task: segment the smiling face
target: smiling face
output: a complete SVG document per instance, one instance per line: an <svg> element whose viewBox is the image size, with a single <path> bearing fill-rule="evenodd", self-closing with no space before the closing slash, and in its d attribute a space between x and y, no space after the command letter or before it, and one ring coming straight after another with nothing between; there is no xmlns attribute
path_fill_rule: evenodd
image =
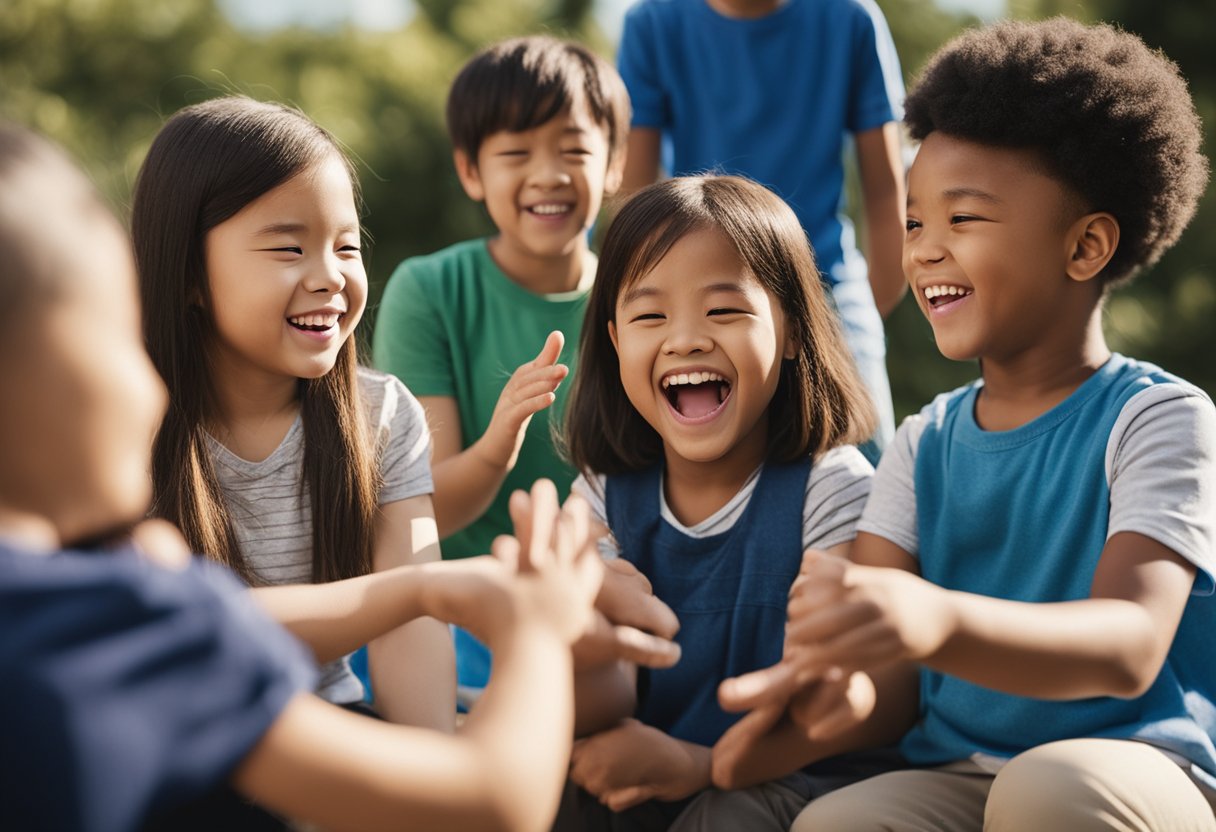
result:
<svg viewBox="0 0 1216 832"><path fill-rule="evenodd" d="M490 216L499 232L494 253L504 271L513 276L526 273L532 262L582 256L587 247L586 233L598 215L604 194L613 192L619 186L621 165L614 161L611 170L607 128L595 121L585 104L579 102L538 127L518 132L500 131L489 135L482 143L474 161L459 150L455 154L456 168L462 184L471 199L485 202Z"/></svg>
<svg viewBox="0 0 1216 832"><path fill-rule="evenodd" d="M205 244L210 307L217 335L213 356L221 365L229 383L260 376L275 379L317 378L332 370L340 349L354 331L366 305L367 279L360 251L359 221L350 176L344 163L334 154L326 160L271 190L207 233Z"/></svg>
<svg viewBox="0 0 1216 832"><path fill-rule="evenodd" d="M902 262L913 295L933 328L939 350L952 360L987 359L1005 363L1039 350L1049 354L1083 329L1102 293L1084 256L1086 218L1078 197L1043 170L1031 151L989 147L935 132L926 137L909 172L907 229Z"/></svg>
<svg viewBox="0 0 1216 832"><path fill-rule="evenodd" d="M33 288L17 321L5 327L0 352L0 380L8 394L0 411L0 512L39 517L49 522L62 542L69 543L113 531L144 517L151 498L149 463L152 439L165 410L166 392L144 349L139 319L134 265L126 235L98 200L88 182L63 159L53 158L30 165L24 176L11 177L3 185L30 225L26 233L36 262L54 274L22 278L44 282L44 289Z"/></svg>
<svg viewBox="0 0 1216 832"><path fill-rule="evenodd" d="M669 466L684 461L698 463L732 463L745 475L763 462L767 448L767 409L777 387L783 358L792 357L796 348L786 332L785 317L778 303L748 271L728 238L714 228L690 232L676 242L651 271L622 289L608 330L619 355L621 382L632 405L661 437Z"/></svg>

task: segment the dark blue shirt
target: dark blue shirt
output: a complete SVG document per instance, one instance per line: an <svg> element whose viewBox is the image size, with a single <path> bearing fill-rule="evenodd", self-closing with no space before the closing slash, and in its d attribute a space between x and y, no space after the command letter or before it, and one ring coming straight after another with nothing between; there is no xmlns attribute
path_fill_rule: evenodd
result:
<svg viewBox="0 0 1216 832"><path fill-rule="evenodd" d="M0 829L111 832L135 829L151 814L199 796L227 778L297 692L312 689L314 665L296 640L262 615L243 586L221 567L197 559L180 573L146 563L131 552L33 554L0 544Z"/></svg>

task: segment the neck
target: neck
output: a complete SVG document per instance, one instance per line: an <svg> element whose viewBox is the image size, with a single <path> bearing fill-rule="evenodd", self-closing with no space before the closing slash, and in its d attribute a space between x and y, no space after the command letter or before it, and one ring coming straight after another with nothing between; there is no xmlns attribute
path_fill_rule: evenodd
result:
<svg viewBox="0 0 1216 832"><path fill-rule="evenodd" d="M595 261L589 250L585 235L580 233L569 251L556 256L539 256L521 249L499 235L491 239L488 245L489 252L494 261L509 279L528 291L541 295L571 292L585 286L594 275Z"/></svg>
<svg viewBox="0 0 1216 832"><path fill-rule="evenodd" d="M750 476L764 461L767 447L767 431L761 425L753 432L721 457L708 461L690 460L680 456L666 442L664 449L665 458L664 491L668 507L679 521L687 527L703 521L725 506L739 491Z"/></svg>
<svg viewBox="0 0 1216 832"><path fill-rule="evenodd" d="M1083 327L1069 330L1072 334L1006 360L997 360L986 357L980 362L984 385L977 407L977 418L981 426L988 430L1010 430L1031 421L1066 399L1110 358L1111 353L1105 341L1101 323L1102 306L1097 304Z"/></svg>
<svg viewBox="0 0 1216 832"><path fill-rule="evenodd" d="M299 409L298 379L264 371L236 361L224 350L213 350L210 359L210 375L216 409L215 424L208 426L217 439L236 455L251 461L259 461L269 455L281 442Z"/></svg>
<svg viewBox="0 0 1216 832"><path fill-rule="evenodd" d="M766 16L786 4L790 0L706 0L709 6L722 16L737 19L754 19Z"/></svg>

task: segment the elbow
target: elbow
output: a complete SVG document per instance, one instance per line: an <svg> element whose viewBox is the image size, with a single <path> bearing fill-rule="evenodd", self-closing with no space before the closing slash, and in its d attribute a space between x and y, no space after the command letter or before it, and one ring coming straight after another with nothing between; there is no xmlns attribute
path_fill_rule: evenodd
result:
<svg viewBox="0 0 1216 832"><path fill-rule="evenodd" d="M1162 644L1158 634L1150 627L1128 640L1110 665L1107 694L1118 698L1135 699L1147 693L1159 676L1169 648L1169 643Z"/></svg>

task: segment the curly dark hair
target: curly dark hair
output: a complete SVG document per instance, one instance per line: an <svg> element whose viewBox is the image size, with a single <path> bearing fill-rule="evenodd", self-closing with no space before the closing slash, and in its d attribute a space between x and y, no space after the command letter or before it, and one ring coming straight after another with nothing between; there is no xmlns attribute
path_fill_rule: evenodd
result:
<svg viewBox="0 0 1216 832"><path fill-rule="evenodd" d="M1175 65L1161 53L1148 48L1139 37L1104 24L1090 26L1062 17L1036 22L1005 21L960 35L933 55L907 99L905 121L913 138L921 141L935 129L957 138L993 146L1035 150L1053 175L1080 195L1089 211L1108 211L1118 220L1121 233L1118 248L1100 277L1108 285L1130 279L1142 268L1153 264L1179 236L1192 218L1207 181L1208 163L1201 151L1201 126L1184 80Z"/></svg>

